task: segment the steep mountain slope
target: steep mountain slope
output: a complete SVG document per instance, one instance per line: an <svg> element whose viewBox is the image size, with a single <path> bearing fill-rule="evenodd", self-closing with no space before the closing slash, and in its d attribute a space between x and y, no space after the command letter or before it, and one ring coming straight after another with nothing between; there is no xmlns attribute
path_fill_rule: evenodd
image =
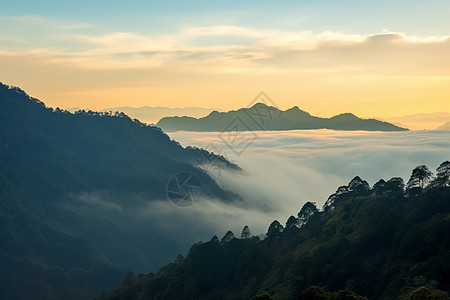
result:
<svg viewBox="0 0 450 300"><path fill-rule="evenodd" d="M23 91L0 83L0 240L0 277L5 284L0 293L1 299L86 299L115 284L123 275L124 269L143 270L153 269L170 260L180 251L176 238L164 236L156 221L145 217L138 223L136 216L148 203L162 199L167 201L166 189L169 179L177 173L184 172L196 176L202 184L204 196L230 202L237 196L223 190L203 171L195 166L205 161L215 160L217 165L235 170L240 169L221 157L198 148L184 148L171 139L158 128L145 125L122 114L112 115L93 112L79 112L75 114L47 107L37 99L31 98Z"/></svg>
<svg viewBox="0 0 450 300"><path fill-rule="evenodd" d="M347 130L389 131L397 131L408 130L389 123L372 119L361 119L349 113L343 114L329 118L323 118L312 116L308 113L301 110L296 106L285 111L261 103L257 103L249 108L243 108L236 111L222 112L213 111L207 116L202 118L184 117L167 117L160 120L156 125L166 131L175 131L179 130L192 131L237 131L260 130L283 130L306 129L324 129Z"/></svg>
<svg viewBox="0 0 450 300"><path fill-rule="evenodd" d="M431 174L425 166L419 166L414 170L406 188L401 178L393 178L388 181L380 180L371 188L367 182L356 176L348 185L339 187L335 194L331 195L320 212L313 203L306 203L296 217L291 216L283 227L277 220L270 224L265 240L249 236L248 228L244 228L240 240L229 231L220 242L216 235L209 242L194 244L185 259L181 257L154 274L134 276L129 273L120 288L106 294L102 299L247 299L261 291L267 291L277 299L296 299L310 286L323 286L335 291L347 288L371 299L446 299L450 290L450 176L450 162L446 161L437 170L437 176L432 180ZM326 298L303 298L308 299L330 299ZM338 299L357 299L351 297ZM415 298L407 298L414 294Z"/></svg>

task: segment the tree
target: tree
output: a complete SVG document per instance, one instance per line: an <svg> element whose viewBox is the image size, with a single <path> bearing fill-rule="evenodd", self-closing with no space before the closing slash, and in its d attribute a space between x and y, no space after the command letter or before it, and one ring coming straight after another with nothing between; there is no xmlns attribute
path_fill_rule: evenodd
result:
<svg viewBox="0 0 450 300"><path fill-rule="evenodd" d="M431 291L427 288L422 286L412 291L409 295L408 299L413 300L433 300L434 298Z"/></svg>
<svg viewBox="0 0 450 300"><path fill-rule="evenodd" d="M413 169L412 173L407 185L407 189L410 190L416 188L420 188L421 190L427 186L431 180L433 174L432 173L428 168L426 165L420 165Z"/></svg>
<svg viewBox="0 0 450 300"><path fill-rule="evenodd" d="M399 196L404 194L405 189L405 185L403 179L400 177L394 177L392 178L386 182L385 186L385 190L386 196L395 197Z"/></svg>
<svg viewBox="0 0 450 300"><path fill-rule="evenodd" d="M307 288L307 290L302 292L299 299L302 300L367 300L367 298L359 295L347 289L336 292L331 293L324 290L323 288L315 286L311 286Z"/></svg>
<svg viewBox="0 0 450 300"><path fill-rule="evenodd" d="M241 235L241 239L249 239L251 237L251 233L248 226L246 224L242 230Z"/></svg>
<svg viewBox="0 0 450 300"><path fill-rule="evenodd" d="M403 179L399 177L394 177L387 181L387 182L382 179L375 183L373 187L373 192L376 196L385 197L393 197L395 198L399 196L403 196L404 192L405 186Z"/></svg>
<svg viewBox="0 0 450 300"><path fill-rule="evenodd" d="M385 191L386 181L382 179L381 179L373 185L373 194L377 196L385 196Z"/></svg>
<svg viewBox="0 0 450 300"><path fill-rule="evenodd" d="M214 243L219 243L219 237L218 239L217 235L214 235L211 239L210 241Z"/></svg>
<svg viewBox="0 0 450 300"><path fill-rule="evenodd" d="M259 292L259 293L252 297L251 300L272 300L274 299L269 293L265 292Z"/></svg>
<svg viewBox="0 0 450 300"><path fill-rule="evenodd" d="M274 220L270 225L266 234L267 237L277 236L278 235L284 230L283 226L278 222L280 221Z"/></svg>
<svg viewBox="0 0 450 300"><path fill-rule="evenodd" d="M433 187L449 187L450 185L450 161L444 161L436 170L436 177L432 184Z"/></svg>
<svg viewBox="0 0 450 300"><path fill-rule="evenodd" d="M370 187L367 181L363 180L358 176L355 176L350 182L348 186L348 190L354 194L357 195L363 195L370 191Z"/></svg>
<svg viewBox="0 0 450 300"><path fill-rule="evenodd" d="M298 222L297 218L293 217L295 216L290 216L287 221L285 227L286 229L293 228L297 228L298 226Z"/></svg>
<svg viewBox="0 0 450 300"><path fill-rule="evenodd" d="M298 299L305 300L326 300L331 299L331 295L322 288L320 287L315 286L311 286L307 288L307 290L302 292L300 298Z"/></svg>
<svg viewBox="0 0 450 300"><path fill-rule="evenodd" d="M303 206L298 214L298 225L301 226L305 224L310 220L312 216L318 212L318 210L315 203L313 202L306 202Z"/></svg>
<svg viewBox="0 0 450 300"><path fill-rule="evenodd" d="M228 231L221 240L220 243L223 244L230 242L235 236L234 235L232 231Z"/></svg>
<svg viewBox="0 0 450 300"><path fill-rule="evenodd" d="M358 295L352 291L351 291L347 289L343 290L340 290L337 292L332 293L332 298L330 299L343 300L367 300L367 298L362 296Z"/></svg>

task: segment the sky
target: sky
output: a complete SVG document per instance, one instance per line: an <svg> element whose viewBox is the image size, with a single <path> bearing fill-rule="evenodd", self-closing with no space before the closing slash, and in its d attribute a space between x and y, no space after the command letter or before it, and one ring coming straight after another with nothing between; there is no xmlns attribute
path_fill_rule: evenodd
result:
<svg viewBox="0 0 450 300"><path fill-rule="evenodd" d="M445 0L417 1L234 1L44 1L0 0L0 82L18 86L50 106L63 108L76 107L99 109L121 106L212 107L228 110L247 106L260 91L265 91L280 108L285 109L296 105L315 115L326 117L349 111L363 117L389 117L420 113L450 112L450 17L450 2Z"/></svg>

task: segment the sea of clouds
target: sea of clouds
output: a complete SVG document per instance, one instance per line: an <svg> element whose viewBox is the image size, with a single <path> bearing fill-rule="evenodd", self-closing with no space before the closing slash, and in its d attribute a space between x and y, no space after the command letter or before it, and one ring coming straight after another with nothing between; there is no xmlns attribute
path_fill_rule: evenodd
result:
<svg viewBox="0 0 450 300"><path fill-rule="evenodd" d="M245 171L241 173L223 171L213 166L206 169L223 188L237 193L243 198L246 204L241 206L218 204L213 205L207 201L197 203L192 209L199 216L213 215L211 227L222 231L230 229L239 234L244 225L249 225L253 233L258 234L265 233L270 222L277 218L283 225L290 215L296 215L304 203L308 201L316 202L318 207L322 206L327 199L339 186L347 184L353 177L358 176L366 180L372 185L381 178L387 180L393 177L401 177L407 182L414 167L425 163L433 172L444 160L450 160L450 131L367 132L362 131L302 130L291 131L269 131L224 133L210 132L174 132L169 135L184 146L192 145L212 150L240 166Z"/></svg>
<svg viewBox="0 0 450 300"><path fill-rule="evenodd" d="M270 223L275 219L284 225L289 216L297 214L305 202L312 201L320 208L331 194L341 185L345 185L357 175L366 180L372 185L381 178L387 180L393 177L401 177L407 182L414 166L426 164L433 172L442 161L450 160L450 131L417 131L382 133L378 132L316 130L270 131L226 133L174 132L169 135L184 146L199 146L222 155L242 168L241 172L220 169L213 163L204 167L222 188L238 194L241 199L230 201L200 197L194 205L187 207L176 206L168 198L150 201L139 195L120 196L106 191L71 195L62 208L73 213L72 231L86 238L112 261L138 272L154 271L173 260L180 253L185 255L193 243L210 240L214 234L220 238L230 229L239 238L243 226L248 225L253 235L264 236Z"/></svg>

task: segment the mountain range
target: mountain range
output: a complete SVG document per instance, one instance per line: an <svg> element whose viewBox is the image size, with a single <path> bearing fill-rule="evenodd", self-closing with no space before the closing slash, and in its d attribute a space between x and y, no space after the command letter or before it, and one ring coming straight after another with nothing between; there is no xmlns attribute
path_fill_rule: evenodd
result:
<svg viewBox="0 0 450 300"><path fill-rule="evenodd" d="M439 127L438 126L438 130L450 130L450 121L444 124Z"/></svg>
<svg viewBox="0 0 450 300"><path fill-rule="evenodd" d="M0 277L2 284L0 299L91 299L96 295L118 284L127 270L153 270L170 261L192 242L193 236L172 236L165 233L164 225L155 218L164 203L170 204L167 193L170 180L180 173L193 175L201 184L203 197L213 198L223 202L242 201L238 196L220 188L212 178L197 165L214 160L216 166L237 171L241 169L222 157L198 148L184 148L156 127L146 125L121 113L112 114L89 111L80 111L74 114L67 111L46 107L44 103L27 95L23 90L0 83Z"/></svg>
<svg viewBox="0 0 450 300"><path fill-rule="evenodd" d="M361 119L350 113L341 114L330 118L324 118L313 116L306 112L300 109L296 106L285 111L279 110L278 108L261 103L257 103L249 108L242 108L236 111L222 112L214 111L202 118L185 117L166 117L161 119L156 125L166 131L245 131L268 130L286 130L309 129L357 130L380 131L401 131L408 130L386 122L373 119Z"/></svg>
<svg viewBox="0 0 450 300"><path fill-rule="evenodd" d="M277 219L271 223L263 240L252 235L249 227L245 225L239 237L228 231L221 239L214 235L210 241L194 244L185 258L181 256L155 273L136 275L129 273L120 287L103 295L102 300L161 299L333 299L447 299L450 288L450 190L450 162L446 161L438 167L436 177L425 165L415 167L406 186L402 178L394 177L387 181L381 179L371 187L366 181L357 176L330 196L320 211L313 202L308 202L297 212L288 218L284 226Z"/></svg>
<svg viewBox="0 0 450 300"><path fill-rule="evenodd" d="M435 113L422 113L402 116L383 118L383 120L394 124L401 127L406 127L412 130L434 130L441 126L445 123L450 121L450 113L442 112L437 112Z"/></svg>

